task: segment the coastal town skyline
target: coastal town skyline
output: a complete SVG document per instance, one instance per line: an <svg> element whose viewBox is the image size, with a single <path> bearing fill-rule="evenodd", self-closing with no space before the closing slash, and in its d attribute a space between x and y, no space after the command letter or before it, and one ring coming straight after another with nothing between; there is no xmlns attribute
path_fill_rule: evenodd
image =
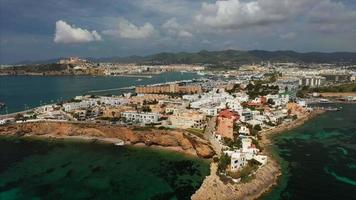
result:
<svg viewBox="0 0 356 200"><path fill-rule="evenodd" d="M356 0L89 0L0 0L0 200L29 199L57 199L194 200L225 200L256 199L265 200L320 199L327 200L354 199L356 193Z"/></svg>
<svg viewBox="0 0 356 200"><path fill-rule="evenodd" d="M92 57L100 57L142 55L149 55L161 52L196 52L202 50L223 50L227 49L248 50L258 49L267 50L292 50L302 52L319 51L324 52L347 51L356 52L355 38L356 32L356 5L354 1L346 0L341 1L329 0L302 1L254 0L249 1L239 0L215 1L167 1L149 0L139 1L111 0L100 3L93 1L71 1L67 0L57 1L43 1L34 3L21 0L11 1L1 0L0 59L2 63L14 63L26 60L43 60L69 56Z"/></svg>

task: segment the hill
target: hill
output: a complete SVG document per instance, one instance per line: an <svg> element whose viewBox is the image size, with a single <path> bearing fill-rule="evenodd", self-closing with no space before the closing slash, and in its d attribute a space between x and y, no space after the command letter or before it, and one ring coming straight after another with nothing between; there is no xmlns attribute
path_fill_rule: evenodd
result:
<svg viewBox="0 0 356 200"><path fill-rule="evenodd" d="M262 61L281 62L311 63L339 63L356 64L356 52L337 52L329 53L315 52L301 53L293 51L269 51L257 50L245 51L235 50L213 51L208 51L204 50L199 52L191 53L186 52L172 53L165 52L146 56L139 56L117 57L119 56L100 58L86 58L89 60L96 62L111 62L128 63L151 64L205 64L215 66L232 66L246 64L258 63ZM54 63L54 61L58 61L58 59L52 59L50 60L42 61L20 62L23 64L35 64Z"/></svg>
<svg viewBox="0 0 356 200"><path fill-rule="evenodd" d="M178 53L168 53L166 52L145 56L117 57L101 59L95 59L96 61L117 62L134 62L146 64L176 64L180 63L185 64L206 64L227 66L230 65L235 65L253 63L257 63L262 61L281 62L313 63L345 63L356 64L356 53L348 52L323 53L319 52L302 53L291 51L264 51L260 50L244 51L235 50L213 51L206 51L205 50L195 53L180 52Z"/></svg>

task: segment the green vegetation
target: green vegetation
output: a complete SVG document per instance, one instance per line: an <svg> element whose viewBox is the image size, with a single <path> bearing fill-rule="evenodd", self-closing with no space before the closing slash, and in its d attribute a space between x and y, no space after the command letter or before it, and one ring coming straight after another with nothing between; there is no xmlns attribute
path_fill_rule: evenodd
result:
<svg viewBox="0 0 356 200"><path fill-rule="evenodd" d="M296 96L297 94L297 97L301 98L305 98L306 97L309 90L309 87L307 86L303 86L299 91L298 89Z"/></svg>
<svg viewBox="0 0 356 200"><path fill-rule="evenodd" d="M217 51L208 51L204 50L199 52L193 53L182 52L176 53L161 53L148 56L133 56L121 58L117 57L103 59L99 59L99 61L112 62L136 62L144 64L176 64L180 63L189 64L210 64L206 66L216 69L226 70L226 67L233 67L237 68L238 65L247 64L258 63L262 61L281 62L289 62L312 63L330 63L343 62L347 59L351 63L356 63L356 53L300 53L292 51L273 51L275 52L258 50L248 51L231 50Z"/></svg>
<svg viewBox="0 0 356 200"><path fill-rule="evenodd" d="M151 112L152 111L150 107L148 106L143 106L142 109L143 112Z"/></svg>
<svg viewBox="0 0 356 200"><path fill-rule="evenodd" d="M279 88L280 87L266 84L262 81L256 81L255 84L251 84L251 83L247 85L246 90L247 88L247 94L249 95L250 99L253 99L259 96L264 96L268 94L278 94Z"/></svg>
<svg viewBox="0 0 356 200"><path fill-rule="evenodd" d="M24 118L23 114L16 114L15 118L15 122L16 121L24 120Z"/></svg>
<svg viewBox="0 0 356 200"><path fill-rule="evenodd" d="M356 82L352 83L344 84L341 85L325 87L312 88L308 91L313 92L321 92L319 93L326 92L356 92Z"/></svg>
<svg viewBox="0 0 356 200"><path fill-rule="evenodd" d="M161 130L172 130L172 128L161 126L159 126L158 129Z"/></svg>
<svg viewBox="0 0 356 200"><path fill-rule="evenodd" d="M115 122L119 121L119 118L117 117L101 117L97 118L100 120L104 120L108 121ZM72 115L75 117L76 115L77 114ZM78 118L77 116L76 118Z"/></svg>
<svg viewBox="0 0 356 200"><path fill-rule="evenodd" d="M237 136L235 136L234 139L235 140L233 140L229 138L223 138L223 140L224 144L232 149L236 148L240 148L242 144L241 141L241 139Z"/></svg>
<svg viewBox="0 0 356 200"><path fill-rule="evenodd" d="M218 172L225 172L227 167L228 167L229 164L230 166L231 161L231 157L226 154L225 154L221 155L221 156L219 160L218 167Z"/></svg>
<svg viewBox="0 0 356 200"><path fill-rule="evenodd" d="M356 92L356 82L352 82L354 83L350 83L334 86L320 87L314 88L310 88L306 86L303 86L297 93L297 97L303 98L307 96L308 93L319 92L317 93L330 92L336 92L334 93L341 92Z"/></svg>
<svg viewBox="0 0 356 200"><path fill-rule="evenodd" d="M193 128L189 128L185 130L189 131L188 132L201 138L203 138L203 136L204 130L200 129Z"/></svg>
<svg viewBox="0 0 356 200"><path fill-rule="evenodd" d="M247 165L242 168L242 169L237 172L228 172L228 175L236 179L241 178L241 182L244 183L249 182L253 177L253 173L258 169L259 165L256 161L252 160L250 160Z"/></svg>
<svg viewBox="0 0 356 200"><path fill-rule="evenodd" d="M254 128L254 130L259 131L263 130L262 129L260 125L255 125Z"/></svg>

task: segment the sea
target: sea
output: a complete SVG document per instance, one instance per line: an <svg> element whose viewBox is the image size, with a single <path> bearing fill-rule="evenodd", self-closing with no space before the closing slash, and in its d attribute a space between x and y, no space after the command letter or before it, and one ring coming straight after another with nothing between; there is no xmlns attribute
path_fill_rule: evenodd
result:
<svg viewBox="0 0 356 200"><path fill-rule="evenodd" d="M151 199L188 199L200 186L203 180L209 173L209 163L205 160L187 156L173 152L141 147L119 147L107 144L68 140L49 140L30 138L0 137L0 200L21 199ZM273 155L279 162L282 168L282 174L277 185L271 191L260 198L264 200L313 199L333 200L346 199L356 199L356 104L340 104L343 108L338 112L327 112L309 121L296 129L274 136L271 148ZM137 84L155 83L176 80L184 80L197 77L197 74L183 73L167 73L155 76L150 79L142 79L123 77L99 77L81 76L77 77L65 76L44 77L30 76L8 76L0 77L0 100L6 103L9 111L14 112L23 110L26 103L28 107L63 99L68 99L92 90L97 90L131 86ZM110 93L119 94L123 91L110 91Z"/></svg>
<svg viewBox="0 0 356 200"><path fill-rule="evenodd" d="M29 109L43 105L68 100L78 95L88 94L101 95L105 95L110 94L119 95L125 92L133 92L130 90L114 90L117 89L132 86L152 84L184 80L189 80L203 77L193 73L168 72L155 75L151 78L100 76L0 76L0 102L7 104L4 108L0 109L0 114L11 113ZM95 92L99 90L108 90L101 92Z"/></svg>
<svg viewBox="0 0 356 200"><path fill-rule="evenodd" d="M188 199L198 189L209 172L209 161L179 153L142 147L115 146L107 144L68 140L50 140L31 138L0 137L0 200L25 199L109 199L145 200ZM97 93L88 91L97 90L104 90L139 85L161 83L169 81L189 80L202 77L194 73L163 73L149 78L117 77L69 76L0 76L0 101L6 103L6 108L1 110L2 114L15 112L49 103L53 103L72 98L77 95L88 94L96 94L100 95L113 94L117 95L131 91L111 90Z"/></svg>
<svg viewBox="0 0 356 200"><path fill-rule="evenodd" d="M277 186L272 189L269 193L260 198L264 200L274 200L278 199L287 200L341 200L356 199L356 104L339 104L330 106L342 107L342 110L337 112L327 112L309 121L303 125L293 130L278 135L271 138L274 142L272 148L275 157L280 163L282 167L282 175Z"/></svg>
<svg viewBox="0 0 356 200"><path fill-rule="evenodd" d="M108 200L112 199L143 200L148 199L152 200L187 199L200 187L205 176L209 175L209 162L198 158L186 156L179 153L161 150L157 150L146 147L135 147L117 146L110 144L91 143L80 141L64 141L29 138L0 137L0 200L11 200L46 199L50 200L69 199L103 199Z"/></svg>

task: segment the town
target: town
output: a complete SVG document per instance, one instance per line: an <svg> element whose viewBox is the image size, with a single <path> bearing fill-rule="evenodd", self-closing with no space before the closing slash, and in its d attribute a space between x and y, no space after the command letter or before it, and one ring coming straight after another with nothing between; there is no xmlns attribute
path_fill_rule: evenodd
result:
<svg viewBox="0 0 356 200"><path fill-rule="evenodd" d="M180 71L187 69L197 71L205 76L200 79L189 81L136 86L133 91L117 95L110 94L102 96L91 94L77 96L72 99L38 107L15 115L6 115L0 119L0 124L39 122L43 121L56 122L87 123L133 127L182 130L209 141L217 155L214 161L218 163L218 173L222 176L230 178L235 182L246 181L261 167L268 163L268 158L259 142L264 132L306 116L314 109L308 106L310 102L325 101L316 91L309 97L303 90L330 85L338 85L355 81L356 73L350 69L344 67L334 68L312 68L300 70L301 66L290 63L276 63L272 64L268 62L257 65L242 66L237 70L222 71L215 73L209 71L203 72L204 67L169 66L159 67L159 70ZM127 74L128 72L122 69L139 70L134 67L127 66L119 69L114 67L107 68L105 74L110 75ZM336 100L352 102L356 100L355 96L345 96Z"/></svg>

